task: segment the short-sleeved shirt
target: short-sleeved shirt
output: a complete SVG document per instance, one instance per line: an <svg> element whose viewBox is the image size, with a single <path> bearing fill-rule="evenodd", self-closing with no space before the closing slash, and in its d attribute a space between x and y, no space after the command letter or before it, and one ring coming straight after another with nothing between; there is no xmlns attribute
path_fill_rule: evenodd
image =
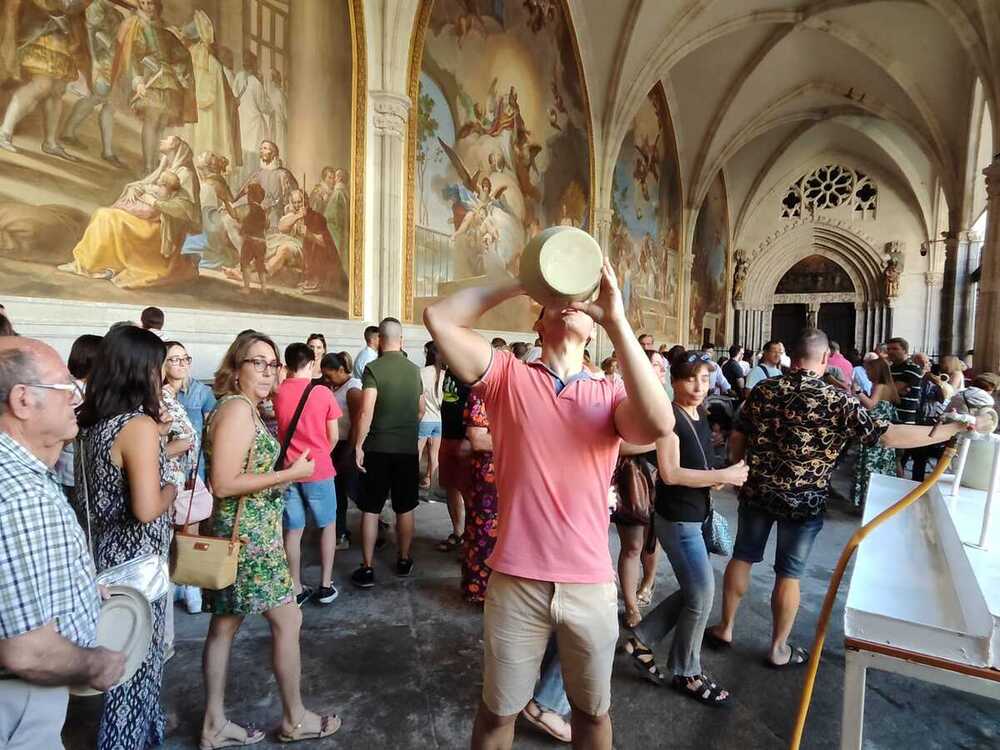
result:
<svg viewBox="0 0 1000 750"><path fill-rule="evenodd" d="M722 367L722 373L731 386L735 387L739 380L746 378L740 361L729 359Z"/></svg>
<svg viewBox="0 0 1000 750"><path fill-rule="evenodd" d="M306 481L319 481L332 479L336 474L331 456L332 446L329 440L327 422L339 420L342 411L330 389L321 385L312 388L303 409L286 455L285 466L291 465L306 449L310 449L310 458L315 462L314 473ZM274 399L274 405L278 426L278 440L283 445L287 431L304 391L312 380L305 378L288 378L279 387Z"/></svg>
<svg viewBox="0 0 1000 750"><path fill-rule="evenodd" d="M488 565L505 574L534 580L565 583L602 583L614 580L608 545L608 492L621 441L614 424L614 412L626 396L623 381L584 370L563 383L542 362L522 363L509 352L493 351L492 363L473 390L483 397L490 420L497 471L498 505L498 539Z"/></svg>
<svg viewBox="0 0 1000 750"><path fill-rule="evenodd" d="M366 346L357 355L355 359L353 371L353 376L359 379L363 379L364 371L367 365L378 358L378 352L370 347Z"/></svg>
<svg viewBox="0 0 1000 750"><path fill-rule="evenodd" d="M900 400L896 407L900 423L909 424L915 423L920 402L920 384L923 378L923 369L909 358L902 362L890 364L890 369L893 379L905 383L908 387L904 393L900 394Z"/></svg>
<svg viewBox="0 0 1000 750"><path fill-rule="evenodd" d="M7 434L0 432L0 639L10 639L37 629L53 622L61 635L81 647L92 647L95 643L100 601L95 581L94 566L83 531L55 477L43 463Z"/></svg>
<svg viewBox="0 0 1000 750"><path fill-rule="evenodd" d="M762 362L752 368L745 381L747 389L752 389L760 382L770 378L780 377L783 374L780 368L771 366Z"/></svg>
<svg viewBox="0 0 1000 750"><path fill-rule="evenodd" d="M348 439L352 425L347 400L349 391L357 389L359 391L362 387L362 383L360 379L353 376L340 386L334 389L333 393L338 406L341 410L341 416L338 420L338 441L343 441Z"/></svg>
<svg viewBox="0 0 1000 750"><path fill-rule="evenodd" d="M442 383L442 400L441 405L442 439L459 440L465 438L465 419L466 405L470 392L469 387L456 379L449 371L445 371Z"/></svg>
<svg viewBox="0 0 1000 750"><path fill-rule="evenodd" d="M205 420L215 409L217 402L211 388L199 381L191 379L187 382L183 388L176 393L176 399L184 408L193 427L200 437L203 431Z"/></svg>
<svg viewBox="0 0 1000 750"><path fill-rule="evenodd" d="M377 394L371 426L364 445L364 451L397 454L417 454L419 414L419 403L423 388L419 367L410 361L399 351L384 352L367 366L362 381L364 389L377 389Z"/></svg>
<svg viewBox="0 0 1000 750"><path fill-rule="evenodd" d="M875 419L853 396L822 381L816 372L797 370L782 377L764 380L755 387L744 404L735 428L747 436L748 479L739 492L740 500L778 518L803 521L823 512L828 498L830 477L835 463L847 441L856 439L866 446L874 446L890 426L888 421Z"/></svg>
<svg viewBox="0 0 1000 750"><path fill-rule="evenodd" d="M443 396L443 372L439 371L433 364L420 369L421 375L425 405L425 412L421 421L427 423L436 423L441 422L441 407Z"/></svg>

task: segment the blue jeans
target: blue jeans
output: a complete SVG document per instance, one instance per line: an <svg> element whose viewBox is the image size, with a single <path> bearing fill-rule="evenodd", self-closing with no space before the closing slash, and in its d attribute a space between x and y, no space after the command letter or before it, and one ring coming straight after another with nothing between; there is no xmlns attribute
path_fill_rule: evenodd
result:
<svg viewBox="0 0 1000 750"><path fill-rule="evenodd" d="M714 596L714 575L702 530L702 524L698 522L672 522L657 516L654 523L655 533L667 555L679 584L680 588L647 614L633 631L644 644L651 646L662 640L676 626L668 663L668 667L674 675L696 676L701 674L700 655L704 631L710 615Z"/></svg>
<svg viewBox="0 0 1000 750"><path fill-rule="evenodd" d="M540 677L533 698L543 711L550 711L562 715L568 714L571 709L565 690L557 648L556 637L552 635L548 643L540 668Z"/></svg>
<svg viewBox="0 0 1000 750"><path fill-rule="evenodd" d="M739 507L737 536L734 545L733 558L752 564L762 561L772 526L776 523L778 527L774 567L775 574L782 578L799 579L803 573L816 537L823 525L823 515L817 515L802 521L793 521L780 518L742 502Z"/></svg>

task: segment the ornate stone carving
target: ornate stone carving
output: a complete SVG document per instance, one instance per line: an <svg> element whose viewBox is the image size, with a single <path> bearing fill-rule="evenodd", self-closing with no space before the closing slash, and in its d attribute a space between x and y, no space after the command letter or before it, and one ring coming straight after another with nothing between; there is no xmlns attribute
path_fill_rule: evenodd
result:
<svg viewBox="0 0 1000 750"><path fill-rule="evenodd" d="M885 244L886 260L892 260L897 270L902 273L904 266L904 257L905 244L899 241L892 241Z"/></svg>
<svg viewBox="0 0 1000 750"><path fill-rule="evenodd" d="M397 138L401 140L405 137L410 106L409 98L396 93L382 91L384 92L371 92L371 96L373 116L372 120L376 135L386 137Z"/></svg>
<svg viewBox="0 0 1000 750"><path fill-rule="evenodd" d="M743 296L744 288L748 273L748 262L745 254L742 249L737 249L735 253L734 264L733 289L733 300L736 301L742 300Z"/></svg>
<svg viewBox="0 0 1000 750"><path fill-rule="evenodd" d="M944 274L940 272L925 272L924 277L926 286L929 288L939 288L943 286Z"/></svg>
<svg viewBox="0 0 1000 750"><path fill-rule="evenodd" d="M898 297L900 289L901 270L894 258L890 256L883 271L885 297L890 300Z"/></svg>
<svg viewBox="0 0 1000 750"><path fill-rule="evenodd" d="M1000 197L1000 158L996 158L982 173L986 176L987 193L991 201Z"/></svg>

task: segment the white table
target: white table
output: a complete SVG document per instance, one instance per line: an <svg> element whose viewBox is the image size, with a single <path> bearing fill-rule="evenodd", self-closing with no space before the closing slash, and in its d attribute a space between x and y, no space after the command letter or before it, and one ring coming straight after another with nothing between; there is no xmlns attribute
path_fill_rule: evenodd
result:
<svg viewBox="0 0 1000 750"><path fill-rule="evenodd" d="M963 488L958 499L950 497L950 479L931 489L928 495L877 529L858 549L845 608L845 644L846 662L841 750L859 750L862 746L865 689L867 669L878 669L1000 700L1000 543L1000 526L992 528L993 544L977 545L987 493ZM865 522L886 509L917 484L910 481L874 474L866 503Z"/></svg>

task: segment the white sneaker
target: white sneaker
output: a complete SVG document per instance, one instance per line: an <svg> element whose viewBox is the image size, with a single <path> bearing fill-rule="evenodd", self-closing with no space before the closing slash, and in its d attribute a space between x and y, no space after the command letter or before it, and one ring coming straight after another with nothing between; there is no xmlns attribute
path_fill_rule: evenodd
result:
<svg viewBox="0 0 1000 750"><path fill-rule="evenodd" d="M202 612L202 593L200 588L193 586L184 586L184 600L186 608L189 614L197 614Z"/></svg>

